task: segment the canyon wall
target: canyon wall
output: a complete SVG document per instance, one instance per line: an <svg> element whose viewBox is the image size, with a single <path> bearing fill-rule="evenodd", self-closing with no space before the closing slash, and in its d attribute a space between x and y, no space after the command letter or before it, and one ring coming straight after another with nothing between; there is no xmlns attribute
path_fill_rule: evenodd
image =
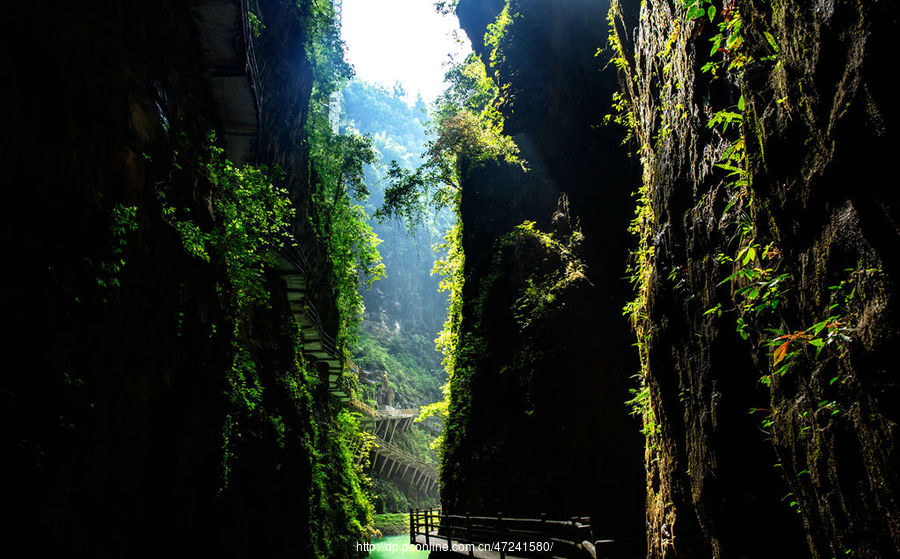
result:
<svg viewBox="0 0 900 559"><path fill-rule="evenodd" d="M644 418L647 540L650 557L897 557L897 382L890 370L891 348L897 341L897 194L890 179L890 153L895 150L897 109L890 98L890 38L897 29L898 11L894 4L846 2L792 3L745 0L725 3L663 1L598 3L462 2L456 10L462 25L503 89L500 109L531 170L498 163L463 167L462 215L465 262L462 320L443 469L444 506L455 511L591 513L596 536L619 539L624 556L639 554L641 486L634 481L635 445L623 402ZM618 316L623 305L631 317L640 363L630 362L628 327ZM625 136L643 170L641 177L616 144ZM606 44L606 8L611 8L611 47L598 59L591 55ZM609 58L619 71L621 93L610 103L617 84L603 64ZM497 17L507 5L509 17L497 42ZM597 127L607 113L625 129ZM626 271L636 290L630 295L621 278ZM493 43L482 38L492 24Z"/></svg>
<svg viewBox="0 0 900 559"><path fill-rule="evenodd" d="M892 352L897 343L898 195L889 165L897 144L897 109L891 91L890 52L900 13L895 3L739 1L689 14L681 1L643 1L638 23L619 13L614 23L628 108L626 114L645 170L636 228L635 274L640 293L632 309L643 358L642 402L647 440L647 510L650 557L895 557L899 556L897 441L898 386Z"/></svg>
<svg viewBox="0 0 900 559"><path fill-rule="evenodd" d="M489 70L506 89L501 109L506 120L505 132L514 137L530 170L502 163L469 164L462 172L461 222L465 259L462 319L456 370L451 381L451 401L443 468L442 500L445 508L458 512L520 514L548 513L552 518L591 514L596 536L616 539L624 552L639 554L643 543L641 459L639 425L627 415L628 379L637 369L627 324L621 313L630 291L623 277L630 238L626 230L632 213L631 194L639 177L636 163L627 158L617 129L598 129L617 89L616 73L593 56L605 37L608 3L580 1L547 2L529 1L510 2L508 13L513 14L494 60L482 37L504 7L504 2L461 2L457 9L458 18Z"/></svg>
<svg viewBox="0 0 900 559"><path fill-rule="evenodd" d="M238 287L230 265L209 244L227 218L214 202L222 187L210 173L210 131L223 129L220 105L209 90L211 69L195 23L206 2L35 2L14 5L10 35L16 52L8 69L9 126L4 146L9 217L3 221L8 262L15 262L6 292L11 337L2 398L4 458L11 483L3 502L12 516L7 553L91 557L133 557L192 554L230 557L351 555L352 521L342 508L321 500L323 491L342 499L346 480L333 476L345 463L337 442L328 442L334 412L324 380L309 365L300 348L282 280L271 272L261 275L262 300L234 310ZM331 333L337 325L328 270L307 229L309 174L303 127L313 82L306 56L308 3L267 0L252 5L266 28L256 39L259 80L255 87L264 142L251 141L251 163L282 166L298 214L293 224L314 263L311 292ZM220 3L221 13L246 17L246 2ZM246 49L239 33L225 38Z"/></svg>

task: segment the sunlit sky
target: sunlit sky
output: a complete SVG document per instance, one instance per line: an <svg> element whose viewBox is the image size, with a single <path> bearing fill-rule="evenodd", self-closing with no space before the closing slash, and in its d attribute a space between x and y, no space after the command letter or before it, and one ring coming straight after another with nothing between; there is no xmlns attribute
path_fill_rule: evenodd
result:
<svg viewBox="0 0 900 559"><path fill-rule="evenodd" d="M444 64L450 54L460 58L471 49L464 32L458 30L458 23L454 15L444 16L436 12L432 0L343 0L342 34L348 50L347 57L360 79L391 87L399 80L413 101L418 91L428 103L438 96L443 89ZM457 35L465 43L461 44L453 37L453 31L458 31Z"/></svg>

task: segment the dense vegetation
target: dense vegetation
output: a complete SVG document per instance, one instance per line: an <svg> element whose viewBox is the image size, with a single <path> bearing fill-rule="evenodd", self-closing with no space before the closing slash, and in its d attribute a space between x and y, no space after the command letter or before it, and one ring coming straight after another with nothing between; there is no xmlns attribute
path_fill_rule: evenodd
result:
<svg viewBox="0 0 900 559"><path fill-rule="evenodd" d="M352 352L355 363L378 381L385 372L395 393L394 406L400 408L420 407L440 399L443 373L434 341L446 309L446 297L438 291L438 281L431 273L437 256L432 246L451 222L450 212L430 210L417 214L416 226L407 231L396 223L371 219L371 227L384 242L379 247L385 263L386 277L363 294L366 308L359 339ZM365 169L365 181L372 195L365 206L368 213L377 215L393 173L420 165L427 136L428 115L422 98L409 105L401 88L389 89L352 80L341 94L341 129L367 134L372 140L376 158ZM437 501L390 480L375 478L375 502L377 510L402 511L410 507L435 505ZM437 462L432 447L433 436L416 426L412 430L397 435L393 443L427 463ZM360 382L358 395L375 408L376 386Z"/></svg>
<svg viewBox="0 0 900 559"><path fill-rule="evenodd" d="M243 16L228 5L204 5L131 3L109 11L89 2L31 3L15 8L24 25L14 34L35 56L15 63L12 71L23 78L13 93L21 112L13 121L21 136L15 159L45 168L19 191L22 207L42 207L46 224L15 249L24 277L17 289L25 304L11 308L11 317L30 335L13 345L31 360L30 374L8 381L2 393L5 456L19 484L7 499L20 517L14 528L29 553L107 557L156 555L175 548L194 555L350 557L372 527L371 484L353 459L361 434L357 418L334 402L289 307L284 280L274 271L276 252L302 249L311 259L308 298L320 308L324 330L346 348L362 315L360 288L380 274L375 238L363 212L350 199L363 193L362 168L373 156L370 142L358 136L333 134L323 109L330 95L349 78L330 1L253 2L252 33L240 35ZM235 24L235 45L255 49L257 70L260 127L274 125L258 138L256 159L236 164L219 99L209 95L207 53L198 47L210 26ZM51 142L36 130L59 129ZM18 230L18 216L5 226Z"/></svg>
<svg viewBox="0 0 900 559"><path fill-rule="evenodd" d="M512 139L502 133L503 119L496 107L501 90L487 72L479 54L471 53L463 62L452 65L446 74L447 88L432 108L434 138L429 141L416 168L391 167L389 174L391 181L385 192L383 203L376 213L380 218L404 221L408 230L415 231L423 213L449 211L455 216L456 224L445 230L443 240L438 246L444 257L435 262L433 271L441 276L440 289L448 293L450 301L443 328L435 341L443 355L443 364L448 380L439 399L424 409L423 418L435 415L447 420L451 387L458 369L456 361L459 353L459 332L463 276L463 254L461 244L462 225L459 221L461 177L468 169L481 166L490 161L502 160L508 163L522 165L517 156L518 150ZM503 30L501 26L491 30L498 43ZM443 434L434 447L443 449ZM465 391L461 388L455 392L462 397ZM495 44L495 56L499 47Z"/></svg>
<svg viewBox="0 0 900 559"><path fill-rule="evenodd" d="M640 384L631 403L643 418L647 455L649 543L651 556L766 554L766 543L744 541L737 533L762 521L790 556L898 556L897 522L896 491L896 432L891 435L898 384L886 380L890 366L888 339L896 339L890 266L893 250L882 246L881 221L898 208L896 195L863 186L848 190L847 184L872 185L865 177L891 136L897 119L879 117L876 129L862 123L894 102L884 88L878 53L896 32L897 9L835 1L825 13L804 3L687 1L641 3L640 15L624 2L612 2L612 56L623 78L616 119L627 128L645 171L632 230L638 239L631 263L637 298L627 306L637 333L641 360ZM697 519L667 535L661 530L688 516ZM722 481L737 477L749 479L739 490ZM696 393L711 389L714 397L708 403ZM722 486L712 498L705 488ZM714 416L711 426L698 419Z"/></svg>
<svg viewBox="0 0 900 559"><path fill-rule="evenodd" d="M458 15L475 51L447 71L448 88L430 108L404 91L353 81L331 0L257 0L248 15L242 2L64 3L37 0L13 6L11 38L30 55L11 59L8 219L10 363L0 395L12 538L5 545L13 556L157 557L173 550L195 556L357 558L356 544L374 534L406 531L405 508L438 505L436 496L369 472L370 433L343 394L377 408L380 380L387 378L396 408L423 408L421 420L392 443L441 471L441 503L448 512L591 515L596 538L612 537L624 557L900 557L896 352L899 197L888 164L897 147L892 61L900 7L885 1L670 0L557 2L542 0L441 0L435 8ZM338 363L352 360L363 372L337 375Z"/></svg>
<svg viewBox="0 0 900 559"><path fill-rule="evenodd" d="M313 394L321 382L308 363L296 323L273 324L292 341L293 355L286 370L269 371L267 342L250 333L259 326L257 315L271 308L274 295L266 281L267 271L275 265L275 254L289 245L297 246L297 241L289 232L295 216L288 191L272 184L285 179L283 171L244 165L241 169L232 164L210 134L210 155L192 169L193 162L180 160L192 150L184 132L167 129L177 146L171 153L169 174L198 172L206 175L211 183L213 211L219 218L207 231L190 218L190 211L167 202L178 195L170 190L171 181L156 181L164 221L179 232L185 252L220 269L226 280L217 289L228 319L221 334L216 323L209 324L211 336L231 334L233 362L226 379L231 392L222 432L221 469L218 494L227 500L233 471L250 458L243 442L258 432L268 432L280 449L301 441L311 467L310 526L312 548L318 558L343 555L369 533L373 520L369 481L355 462L353 449L362 435L357 417L345 410L324 410ZM367 224L365 211L352 200L366 195L362 166L373 161L371 141L356 134L334 134L328 121L327 100L349 77L330 2L314 2L300 8L309 35L306 49L314 72L309 115L304 129L310 146L309 192L315 236L325 249L332 274L332 294L338 310L338 350L343 352L356 337L356 329L362 314L361 289L380 277L383 269L376 247L378 240ZM306 432L296 432L295 421L285 421L285 414L300 418ZM269 393L276 389L287 402L274 403ZM257 17L259 38L265 23Z"/></svg>
<svg viewBox="0 0 900 559"><path fill-rule="evenodd" d="M889 358L897 338L895 284L897 191L878 187L885 150L896 150L896 120L882 54L897 30L897 5L836 1L827 5L760 1L662 0L549 4L530 0L441 2L456 12L502 92L497 107L544 185L500 168L459 168L464 260L460 328L450 335L452 367L442 489L445 508L559 506L591 508L594 520L637 555L646 542L651 557L898 556L896 383ZM574 451L558 445L569 472L554 479L555 463L541 463L542 453L512 448L508 441L540 433L539 415L584 444ZM634 484L640 452L626 432L624 400L643 421L645 481ZM586 61L586 52L602 45L602 21L610 7L612 65L599 72L605 60ZM405 196L438 173L403 175L389 200L409 209ZM637 363L632 365L617 307L624 307L637 335ZM636 296L629 303L620 275L630 243L629 274ZM614 145L623 139L639 158L641 177ZM581 389L594 392L581 413L566 416ZM537 489L527 501L520 494L553 478L554 499ZM528 489L504 483L510 469L527 481ZM543 186L560 201L555 210L539 197ZM639 520L642 484L646 491L646 532ZM605 114L627 130L597 126ZM615 518L598 502L621 502ZM577 487L562 488L582 471L590 471ZM771 540L746 539L746 533L770 533ZM572 387L550 398L556 386L568 381ZM634 209L630 242L622 237ZM578 426L593 421L591 432L578 432ZM572 309L590 304L590 315ZM544 450L557 440L543 436ZM625 381L636 370L638 383Z"/></svg>

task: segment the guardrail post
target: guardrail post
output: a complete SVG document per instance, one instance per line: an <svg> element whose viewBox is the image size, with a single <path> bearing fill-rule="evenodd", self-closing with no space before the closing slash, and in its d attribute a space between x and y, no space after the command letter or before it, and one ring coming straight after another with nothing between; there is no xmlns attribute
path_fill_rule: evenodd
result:
<svg viewBox="0 0 900 559"><path fill-rule="evenodd" d="M411 546L415 544L415 532L413 514L413 510L410 506L409 511L409 515L410 531L409 529L410 537L410 544Z"/></svg>
<svg viewBox="0 0 900 559"><path fill-rule="evenodd" d="M577 517L571 517L570 522L571 522L573 535L572 540L575 546L579 546L581 542L579 535L577 521Z"/></svg>
<svg viewBox="0 0 900 559"><path fill-rule="evenodd" d="M500 559L505 559L506 555L503 543L503 513L498 511L497 516L497 532L500 539L499 543L499 547Z"/></svg>
<svg viewBox="0 0 900 559"><path fill-rule="evenodd" d="M426 546L430 551L430 510L426 510L424 514L425 514L424 522L425 524L425 540Z"/></svg>
<svg viewBox="0 0 900 559"><path fill-rule="evenodd" d="M540 513L540 533L549 548L549 543L551 539L550 531L547 525L547 513ZM545 552L549 557L550 553L549 550Z"/></svg>
<svg viewBox="0 0 900 559"><path fill-rule="evenodd" d="M466 524L467 538L469 546L469 556L472 557L474 556L474 543L472 537L472 533L471 516L470 512L466 512Z"/></svg>
<svg viewBox="0 0 900 559"><path fill-rule="evenodd" d="M447 545L448 551L452 551L452 538L453 524L454 520L446 519L447 521L446 529ZM438 528L439 532L444 519L439 516L441 522Z"/></svg>

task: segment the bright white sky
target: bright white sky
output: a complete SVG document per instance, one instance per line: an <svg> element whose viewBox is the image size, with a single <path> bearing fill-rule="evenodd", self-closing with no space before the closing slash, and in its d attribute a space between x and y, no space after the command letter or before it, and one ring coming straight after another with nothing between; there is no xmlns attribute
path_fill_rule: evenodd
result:
<svg viewBox="0 0 900 559"><path fill-rule="evenodd" d="M448 61L449 53L461 59L471 48L464 32L458 30L458 23L454 15L444 16L436 12L432 0L343 0L342 34L348 50L347 57L356 70L356 76L365 81L380 83L390 88L398 80L413 100L419 91L428 104L443 91L444 63ZM452 36L455 30L465 43L460 43Z"/></svg>

